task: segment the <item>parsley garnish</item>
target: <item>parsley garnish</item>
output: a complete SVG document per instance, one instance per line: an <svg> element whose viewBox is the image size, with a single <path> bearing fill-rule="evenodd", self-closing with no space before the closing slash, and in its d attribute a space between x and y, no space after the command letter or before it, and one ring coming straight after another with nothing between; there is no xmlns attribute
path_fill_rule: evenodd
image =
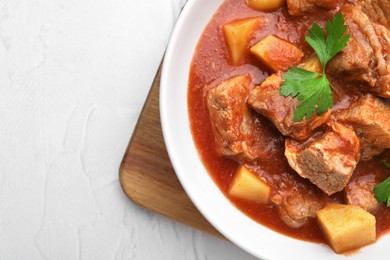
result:
<svg viewBox="0 0 390 260"><path fill-rule="evenodd" d="M390 177L388 178L379 184L375 186L373 190L375 194L374 196L378 202L386 202L387 207L390 207ZM384 161L382 161L382 164L389 168L390 168L390 164L388 162Z"/></svg>
<svg viewBox="0 0 390 260"><path fill-rule="evenodd" d="M305 39L314 50L319 58L322 66L322 73L311 72L297 67L291 67L282 77L284 81L281 86L280 95L287 97L288 96L296 97L302 102L298 105L294 114L294 122L302 120L306 115L306 119L310 119L315 109L317 114L320 115L328 111L333 105L333 99L330 84L325 72L326 65L336 54L345 48L350 37L350 34L344 35L347 27L344 23L344 18L340 12L331 21L327 21L326 25L327 37L318 24L314 23L312 27L308 31L309 34L305 36Z"/></svg>

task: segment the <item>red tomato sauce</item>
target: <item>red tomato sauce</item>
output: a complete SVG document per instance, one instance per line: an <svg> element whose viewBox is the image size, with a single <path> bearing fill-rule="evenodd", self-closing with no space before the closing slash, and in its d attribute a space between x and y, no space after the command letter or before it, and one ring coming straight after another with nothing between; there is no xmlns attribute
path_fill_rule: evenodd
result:
<svg viewBox="0 0 390 260"><path fill-rule="evenodd" d="M250 9L243 0L226 0L218 10L203 32L193 57L189 78L188 97L188 106L192 135L200 156L211 177L230 201L250 218L280 233L302 240L325 243L325 240L317 224L316 219L312 219L302 227L298 229L289 227L281 220L277 211L271 204L262 205L230 197L228 193L228 188L239 165L236 161L220 156L216 151L213 131L206 105L205 99L206 91L221 81L236 75L250 74L256 86L272 73L255 58L249 55L244 65L236 67L229 65L229 58L222 30L222 25L235 20L259 16L263 16L263 22L260 29L255 32L250 41L252 45L271 33L289 41L300 48L308 56L314 52L305 41L304 36L314 22L323 25L336 13L328 11L323 11L301 17L292 17L288 15L286 6L274 12L266 13ZM314 187L311 183L301 178L290 168L284 155L284 138L269 121L259 116L258 125L262 132L270 140L266 148L270 153L269 159L261 161L257 160L245 164L255 173L271 182L281 181L285 178L298 178L303 185ZM364 174L373 174L377 179L382 180L389 176L390 171L379 162L387 157L388 151L368 161L359 162L352 179ZM377 222L377 236L381 235L390 229L390 210L382 205L375 215ZM335 101L341 106L345 106L345 100L353 100L354 93L344 98L335 97ZM344 199L342 191L328 198L332 201L343 203ZM316 188L319 192L323 192Z"/></svg>

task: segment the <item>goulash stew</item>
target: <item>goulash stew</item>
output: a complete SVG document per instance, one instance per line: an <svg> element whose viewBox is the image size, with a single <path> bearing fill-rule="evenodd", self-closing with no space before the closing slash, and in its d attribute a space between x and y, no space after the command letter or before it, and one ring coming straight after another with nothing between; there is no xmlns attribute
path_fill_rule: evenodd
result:
<svg viewBox="0 0 390 260"><path fill-rule="evenodd" d="M322 0L225 0L213 17L201 37L193 57L190 74L188 94L189 114L193 137L202 160L213 179L225 195L237 208L256 221L278 232L298 239L328 244L337 253L343 253L371 244L390 229L390 113L390 15L390 0Z"/></svg>

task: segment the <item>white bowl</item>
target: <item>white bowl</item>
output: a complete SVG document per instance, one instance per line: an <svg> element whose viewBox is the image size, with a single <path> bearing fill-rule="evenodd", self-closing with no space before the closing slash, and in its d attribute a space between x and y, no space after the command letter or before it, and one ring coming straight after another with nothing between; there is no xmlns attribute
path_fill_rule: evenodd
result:
<svg viewBox="0 0 390 260"><path fill-rule="evenodd" d="M374 244L363 248L350 256L338 255L326 245L301 241L275 232L257 223L238 210L222 193L208 174L199 157L192 138L187 109L187 92L189 71L192 58L198 41L204 29L214 13L224 0L189 0L178 20L172 35L166 52L161 79L160 96L160 110L163 134L169 156L175 171L182 185L194 204L210 223L228 239L254 256L264 259L314 259L318 260L325 259L346 259L350 260L365 259L387 259L387 247L390 243L390 236L385 236Z"/></svg>

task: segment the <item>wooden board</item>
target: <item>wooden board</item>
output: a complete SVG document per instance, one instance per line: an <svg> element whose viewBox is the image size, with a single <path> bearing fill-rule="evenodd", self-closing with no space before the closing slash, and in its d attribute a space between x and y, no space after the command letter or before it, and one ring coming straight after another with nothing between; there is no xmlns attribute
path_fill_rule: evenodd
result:
<svg viewBox="0 0 390 260"><path fill-rule="evenodd" d="M120 182L123 189L127 196L136 203L148 209L166 216L203 231L222 237L220 233L211 226L195 207L186 194L177 178L169 159L162 135L159 110L159 92L160 76L161 70L159 69L129 144L121 165L120 172Z"/></svg>

